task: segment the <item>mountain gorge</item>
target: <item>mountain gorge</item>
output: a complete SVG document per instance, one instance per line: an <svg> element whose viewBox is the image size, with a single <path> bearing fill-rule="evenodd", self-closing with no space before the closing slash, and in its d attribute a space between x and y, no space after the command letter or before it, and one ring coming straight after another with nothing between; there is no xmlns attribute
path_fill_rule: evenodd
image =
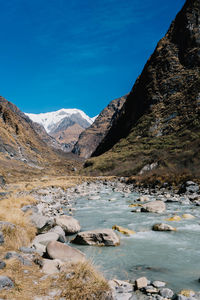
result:
<svg viewBox="0 0 200 300"><path fill-rule="evenodd" d="M127 95L111 101L107 107L103 110L95 120L93 124L87 129L81 133L78 140L73 149L72 152L79 155L81 157L85 158L89 158L97 148L110 129L115 119L117 118L120 111L127 97Z"/></svg>
<svg viewBox="0 0 200 300"><path fill-rule="evenodd" d="M97 148L91 155L95 157L87 161L85 165L85 171L90 173L101 174L130 175L141 173L146 170L151 171L155 169L159 172L197 172L200 161L200 55L199 45L200 47L200 2L197 0L188 0L171 25L165 37L160 40L154 52L146 64L141 74L136 81L133 87L117 117Z"/></svg>

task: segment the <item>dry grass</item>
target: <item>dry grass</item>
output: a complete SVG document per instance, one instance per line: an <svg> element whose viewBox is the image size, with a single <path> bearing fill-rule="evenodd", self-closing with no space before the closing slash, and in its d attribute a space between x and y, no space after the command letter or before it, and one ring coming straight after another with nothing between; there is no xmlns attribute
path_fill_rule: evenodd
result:
<svg viewBox="0 0 200 300"><path fill-rule="evenodd" d="M61 295L52 298L56 300L62 297L71 300L79 300L105 299L105 296L109 289L107 282L101 274L89 263L78 264L68 267L59 274L55 276L44 276L39 267L33 263L33 266L25 266L15 258L6 260L6 268L0 271L0 275L7 276L13 280L14 284L14 288L9 290L0 290L0 298L10 300L33 300L35 296L41 297L48 296L50 292L57 289L61 291ZM2 191L11 192L11 197L0 201L0 221L6 221L16 225L14 229L4 226L2 230L5 237L5 243L0 248L0 259L2 259L7 251L16 251L22 246L27 246L34 237L36 233L36 229L32 225L29 220L29 214L21 211L22 206L35 203L35 199L29 196L20 197L16 194L20 191L28 191L34 189L38 189L52 186L59 187L66 189L86 181L95 181L100 178L75 176L62 176L58 177L46 176L24 182L19 182L14 184L6 185ZM69 279L65 278L67 273L72 273L73 277ZM102 180L109 179L113 177L103 177Z"/></svg>
<svg viewBox="0 0 200 300"><path fill-rule="evenodd" d="M36 229L30 222L28 214L21 211L21 207L25 205L35 203L35 199L29 196L23 197L18 198L14 197L10 197L7 199L1 200L0 205L0 221L4 221L9 222L16 225L13 229L8 226L3 226L1 230L4 233L5 241L4 245L1 248L8 250L15 250L22 246L28 245L34 237L36 233Z"/></svg>
<svg viewBox="0 0 200 300"><path fill-rule="evenodd" d="M0 295L2 299L17 300L30 300L34 299L34 296L47 296L51 290L58 290L62 293L53 298L56 300L62 297L69 300L82 300L105 299L105 295L110 290L107 282L101 274L95 270L95 269L89 262L68 266L65 272L59 273L56 277L52 275L46 278L37 265L27 266L23 266L17 259L9 259L5 270L0 270L0 275L8 276L10 278L14 281L15 287L11 290L3 290ZM71 279L66 279L66 274L70 274L73 274Z"/></svg>
<svg viewBox="0 0 200 300"><path fill-rule="evenodd" d="M6 261L6 268L0 271L0 275L7 276L13 280L14 284L14 288L10 290L4 290L0 291L1 298L11 300L30 300L34 299L34 296L39 295L47 295L50 288L52 284L52 278L47 278L43 280L44 275L41 271L38 266L34 264L31 266L24 266L16 259L13 258Z"/></svg>
<svg viewBox="0 0 200 300"><path fill-rule="evenodd" d="M71 279L66 280L66 273L62 273L59 278L57 282L58 285L62 290L61 296L69 300L75 300L79 299L80 300L105 299L106 294L109 290L109 286L107 282L100 272L95 269L91 263L87 262L74 265L67 271L70 271L72 275Z"/></svg>

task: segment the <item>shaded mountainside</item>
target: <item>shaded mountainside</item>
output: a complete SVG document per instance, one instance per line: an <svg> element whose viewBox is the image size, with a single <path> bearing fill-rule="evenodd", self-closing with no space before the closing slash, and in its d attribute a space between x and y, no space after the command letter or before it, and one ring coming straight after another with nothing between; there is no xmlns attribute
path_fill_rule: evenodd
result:
<svg viewBox="0 0 200 300"><path fill-rule="evenodd" d="M92 125L81 134L79 138L72 151L74 153L79 155L80 157L89 158L99 145L107 134L111 127L113 123L118 117L120 111L127 97L128 96L124 96L110 102L108 106L101 112Z"/></svg>
<svg viewBox="0 0 200 300"><path fill-rule="evenodd" d="M75 158L71 156L67 157L62 151L54 148L57 146L57 142L53 138L49 137L45 130L40 125L33 122L13 104L2 97L0 97L0 169L0 173L7 175L15 172L24 176L26 172L33 173L36 169L40 170L45 168L45 170L54 168L59 162L62 167L61 170L66 166L66 170L70 171L73 166L72 160Z"/></svg>
<svg viewBox="0 0 200 300"><path fill-rule="evenodd" d="M93 155L98 157L88 160L85 165L87 172L123 175L131 175L140 173L157 168L157 172L169 172L170 170L180 172L194 172L198 171L200 164L200 45L200 0L188 0L171 25L165 37L161 39L152 55L146 64L141 75L137 79L125 103L120 112L119 116L113 123L109 131L97 148Z"/></svg>

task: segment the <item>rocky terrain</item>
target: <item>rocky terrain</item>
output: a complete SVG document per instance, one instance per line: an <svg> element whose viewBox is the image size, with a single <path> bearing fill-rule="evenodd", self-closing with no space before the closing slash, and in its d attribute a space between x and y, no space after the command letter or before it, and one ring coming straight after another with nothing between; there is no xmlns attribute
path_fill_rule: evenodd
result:
<svg viewBox="0 0 200 300"><path fill-rule="evenodd" d="M76 208L76 199L82 197L88 196L90 200L87 201L93 201L99 197L99 192L105 187L121 194L125 197L136 191L141 195L132 207L137 208L137 203L140 203L139 208L150 214L154 213L158 215L162 214L166 209L166 205L173 206L173 202L177 202L184 206L186 202L191 206L200 205L199 186L193 182L187 182L178 189L150 189L138 188L134 185L125 183L124 178L109 181L102 179L92 182L87 180L80 185L76 185L66 190L61 187L51 187L35 188L29 191L23 190L17 193L15 197L21 201L21 212L28 215L32 224L36 229L36 235L26 247L22 246L17 249L6 251L0 262L0 294L6 299L20 299L17 295L18 285L22 285L9 269L10 265L17 264L19 269L25 274L28 280L30 280L31 272L36 272L34 268L40 268L40 275L34 281L35 288L33 289L34 293L31 297L26 290L21 291L27 295L27 299L42 300L67 299L66 288L69 284L71 294L74 287L71 285L74 279L76 285L82 285L81 280L86 285L88 284L87 279L82 278L75 268L70 267L69 262L75 264L83 264L85 273L92 272L85 267L86 259L84 253L69 244L70 239L74 244L91 245L89 246L99 245L107 247L113 246L118 247L121 235L117 235L117 230L123 235L130 235L135 234L119 226L113 230L110 228L103 228L87 231L81 231L80 223L72 216ZM185 287L178 292L172 290L160 279L158 274L157 279L152 281L145 277L139 277L134 280L128 280L110 279L107 286L105 279L98 277L98 281L104 280L104 286L99 283L98 290L94 290L94 297L91 293L89 299L109 299L107 300L136 299L162 300L166 299L191 300L196 300L200 299L199 293ZM5 228L9 227L11 232L19 225L9 222L1 221L0 226L1 230L0 239L1 246L6 247L7 240ZM162 224L158 224L153 226L152 230L161 231L166 232L175 230L172 226ZM34 199L30 204L23 205L22 199L27 199L28 196ZM42 281L46 283L53 280L56 284L48 285L43 290ZM88 280L94 283L92 289L95 289L95 284L91 276ZM152 202L151 196L161 199ZM183 218L195 218L191 215L187 214ZM60 280L64 275L65 281ZM76 280L79 275L79 284ZM77 299L72 296L68 299Z"/></svg>
<svg viewBox="0 0 200 300"><path fill-rule="evenodd" d="M136 81L121 110L118 117L113 123L111 127L92 155L98 157L90 159L85 165L87 172L99 174L133 175L142 172L150 171L150 174L156 173L157 175L171 173L181 174L185 173L199 177L200 155L199 157L200 125L200 55L199 51L200 41L200 33L199 29L200 15L200 2L197 0L188 0L173 22L164 38L160 40L154 52L147 62L141 74Z"/></svg>
<svg viewBox="0 0 200 300"><path fill-rule="evenodd" d="M117 119L120 111L127 97L127 95L111 101L107 107L102 111L91 126L82 133L79 137L78 141L75 145L72 151L74 153L84 158L88 158L93 155L97 148L107 134L115 120Z"/></svg>

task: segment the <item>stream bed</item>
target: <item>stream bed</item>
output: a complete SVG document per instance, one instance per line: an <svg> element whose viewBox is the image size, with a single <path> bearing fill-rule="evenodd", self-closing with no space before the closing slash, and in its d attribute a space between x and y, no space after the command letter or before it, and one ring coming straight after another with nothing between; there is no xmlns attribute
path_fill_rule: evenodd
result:
<svg viewBox="0 0 200 300"><path fill-rule="evenodd" d="M134 281L137 277L145 276L150 280L158 280L165 281L176 293L182 289L192 289L196 291L200 290L200 284L198 280L200 277L200 207L189 204L171 203L166 203L167 207L166 212L162 214L146 213L141 212L135 213L131 212L132 208L128 206L136 201L140 194L136 193L131 193L127 195L119 192L113 192L111 188L105 187L100 190L96 196L81 195L77 197L73 206L76 210L73 216L80 221L82 231L103 228L111 228L116 224L133 230L137 233L130 236L126 236L119 233L120 237L120 246L114 247L100 247L71 245L79 249L86 254L87 258L93 261L99 268L107 279L117 278L123 280L129 280ZM160 232L152 231L151 228L156 223L165 223L177 228L177 232ZM166 221L166 219L176 214L180 216L185 213L189 213L197 218L190 220L183 219L178 222L174 222Z"/></svg>

